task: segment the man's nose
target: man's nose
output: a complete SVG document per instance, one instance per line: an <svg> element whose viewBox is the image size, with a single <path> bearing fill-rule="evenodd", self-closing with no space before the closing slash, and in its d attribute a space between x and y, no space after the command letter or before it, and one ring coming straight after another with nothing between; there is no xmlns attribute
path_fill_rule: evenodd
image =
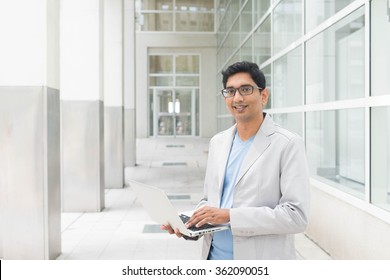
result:
<svg viewBox="0 0 390 280"><path fill-rule="evenodd" d="M243 97L237 88L235 94L233 97L234 100L243 100Z"/></svg>

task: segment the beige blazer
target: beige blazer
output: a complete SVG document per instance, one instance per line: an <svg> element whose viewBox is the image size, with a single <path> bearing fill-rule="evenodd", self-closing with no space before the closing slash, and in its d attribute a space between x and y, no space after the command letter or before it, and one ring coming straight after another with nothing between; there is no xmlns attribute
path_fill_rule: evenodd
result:
<svg viewBox="0 0 390 280"><path fill-rule="evenodd" d="M234 188L233 201L233 207L230 212L230 221L233 237L234 259L296 259L296 254L294 240L294 234L304 231L308 221L309 199L309 176L304 144L300 137L276 125L271 117L267 114L243 162ZM220 200L226 166L236 127L235 126L214 136L210 142L204 189L204 199L199 203L198 207L205 205L219 207ZM202 257L206 260L210 249L212 235L204 235Z"/></svg>

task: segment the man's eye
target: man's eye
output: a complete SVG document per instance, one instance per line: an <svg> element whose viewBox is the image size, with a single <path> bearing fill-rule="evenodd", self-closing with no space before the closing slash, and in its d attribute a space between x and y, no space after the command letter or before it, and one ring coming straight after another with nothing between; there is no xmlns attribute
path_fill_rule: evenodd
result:
<svg viewBox="0 0 390 280"><path fill-rule="evenodd" d="M246 92L250 92L251 90L251 88L249 87L243 87L242 86L241 91Z"/></svg>
<svg viewBox="0 0 390 280"><path fill-rule="evenodd" d="M235 89L227 89L227 93L231 95L235 93Z"/></svg>

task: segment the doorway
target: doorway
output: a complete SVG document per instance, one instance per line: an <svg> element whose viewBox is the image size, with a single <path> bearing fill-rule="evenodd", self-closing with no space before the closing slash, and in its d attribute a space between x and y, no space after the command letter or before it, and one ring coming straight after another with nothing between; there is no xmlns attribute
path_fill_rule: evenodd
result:
<svg viewBox="0 0 390 280"><path fill-rule="evenodd" d="M196 136L197 132L197 116L198 90L194 88L153 88L153 132L154 136Z"/></svg>

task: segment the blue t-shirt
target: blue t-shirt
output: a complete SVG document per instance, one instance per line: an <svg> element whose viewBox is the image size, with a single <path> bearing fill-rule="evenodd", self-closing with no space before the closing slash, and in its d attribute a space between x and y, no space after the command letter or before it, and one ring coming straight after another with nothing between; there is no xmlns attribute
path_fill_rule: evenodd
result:
<svg viewBox="0 0 390 280"><path fill-rule="evenodd" d="M233 204L233 198L234 188L241 165L250 147L253 142L254 136L249 139L245 142L241 140L236 132L229 156L227 165L225 173L223 189L220 204L220 208L232 208ZM232 234L231 229L227 230L214 233L208 259L213 260L223 259L224 260L229 259L233 259L233 238Z"/></svg>

